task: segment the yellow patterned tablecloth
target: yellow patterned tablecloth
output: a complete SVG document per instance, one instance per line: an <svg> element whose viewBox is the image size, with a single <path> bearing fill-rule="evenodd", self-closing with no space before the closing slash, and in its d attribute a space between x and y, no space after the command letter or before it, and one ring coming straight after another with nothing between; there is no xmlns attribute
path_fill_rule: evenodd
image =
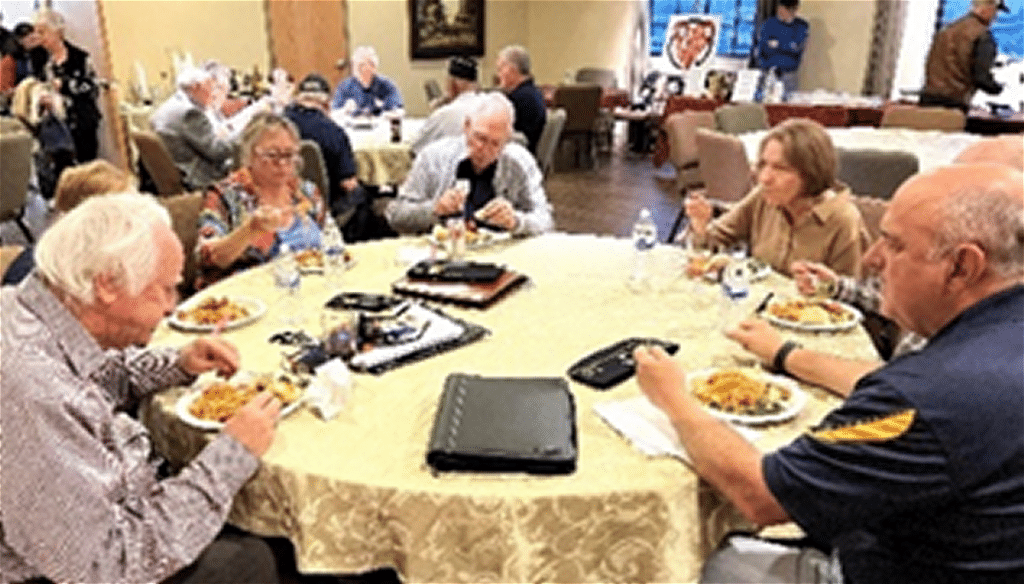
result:
<svg viewBox="0 0 1024 584"><path fill-rule="evenodd" d="M625 239L554 234L504 244L478 257L500 260L528 274L532 282L485 310L447 308L451 313L490 328L492 334L480 342L378 376L358 375L350 403L338 418L325 423L304 407L284 419L258 473L237 496L229 521L255 533L289 538L295 546L298 568L304 572L353 572L393 565L406 582L689 582L697 579L701 563L724 530L737 526L736 513L678 459L645 457L593 412L593 403L638 395L633 378L604 393L570 382L577 403L579 466L573 475L548 477L471 474L432 474L424 462L426 445L445 375L455 371L507 376L564 376L568 366L582 355L627 336L644 335L675 338L683 345L677 357L690 370L707 367L737 351L717 330L719 315L708 284L656 279L654 291L635 293L626 287L631 247ZM240 294L264 298L272 307L260 321L224 334L241 348L244 369L269 370L279 364L281 347L266 340L282 327L269 270L260 267L217 284L203 294ZM419 244L415 239L399 239L352 246L356 266L344 275L342 290L385 292L404 270L395 261L400 249ZM160 394L145 414L158 449L177 463L190 459L209 437L178 420L172 410L184 387ZM768 449L786 443L839 402L822 390L806 387L813 397L795 421L763 431L757 444ZM876 356L867 335L859 328L840 334L795 334L808 346L865 358ZM316 334L322 302L334 293L321 276L307 276L302 284L307 330ZM769 290L788 290L791 284L776 274L751 287L754 304ZM154 342L180 344L191 337L161 325ZM677 260L667 249L659 249L659 269Z"/></svg>
<svg viewBox="0 0 1024 584"><path fill-rule="evenodd" d="M357 176L362 183L375 186L397 185L402 183L412 166L413 155L409 143L417 135L425 120L418 118L402 118L401 141L392 143L389 121L382 118L372 120L372 125L368 127L357 126L336 111L332 113L332 119L344 128L350 139L357 168Z"/></svg>

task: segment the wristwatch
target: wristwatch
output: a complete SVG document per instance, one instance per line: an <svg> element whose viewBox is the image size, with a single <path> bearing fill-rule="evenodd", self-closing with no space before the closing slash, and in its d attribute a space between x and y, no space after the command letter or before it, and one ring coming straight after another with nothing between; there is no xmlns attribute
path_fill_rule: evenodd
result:
<svg viewBox="0 0 1024 584"><path fill-rule="evenodd" d="M777 372L786 373L785 362L791 352L796 349L802 347L802 345L792 340L786 340L777 351L773 359L773 369Z"/></svg>

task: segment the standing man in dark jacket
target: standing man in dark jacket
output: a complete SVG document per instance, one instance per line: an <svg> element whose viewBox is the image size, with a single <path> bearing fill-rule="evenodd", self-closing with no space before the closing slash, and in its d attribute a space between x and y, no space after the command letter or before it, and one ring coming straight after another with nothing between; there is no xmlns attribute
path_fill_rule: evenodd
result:
<svg viewBox="0 0 1024 584"><path fill-rule="evenodd" d="M998 10L1009 11L1003 0L973 0L970 12L942 29L935 36L927 57L925 85L921 92L920 101L921 106L938 106L956 108L967 111L975 91L979 89L989 94L999 94L1002 90L1002 85L996 82L990 71L997 52L996 43L989 29L990 24L994 21Z"/></svg>
<svg viewBox="0 0 1024 584"><path fill-rule="evenodd" d="M84 162L96 159L98 152L98 139L97 132L101 117L97 102L99 88L96 75L87 52L67 42L64 38L65 20L60 14L50 9L40 9L35 16L35 26L40 38L40 43L50 56L43 64L33 63L35 75L50 83L64 99L68 127L74 140L77 162Z"/></svg>
<svg viewBox="0 0 1024 584"><path fill-rule="evenodd" d="M365 239L365 213L369 212L366 193L356 177L356 165L350 141L345 131L328 116L331 88L326 79L318 74L311 73L298 85L295 102L287 107L284 113L298 128L302 139L315 141L319 146L326 166L329 184L328 201L330 210L342 229L346 241L355 241Z"/></svg>
<svg viewBox="0 0 1024 584"><path fill-rule="evenodd" d="M546 122L546 108L543 96L534 83L530 69L530 57L525 48L518 45L506 46L499 53L496 66L500 87L507 92L507 97L513 104L515 116L514 129L524 134L527 139L528 150L535 154L540 135Z"/></svg>

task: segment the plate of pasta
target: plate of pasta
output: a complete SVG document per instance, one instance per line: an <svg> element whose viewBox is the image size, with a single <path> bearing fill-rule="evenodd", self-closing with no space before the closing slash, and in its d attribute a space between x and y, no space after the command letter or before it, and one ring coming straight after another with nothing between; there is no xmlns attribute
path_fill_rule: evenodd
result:
<svg viewBox="0 0 1024 584"><path fill-rule="evenodd" d="M796 416L806 403L807 396L792 379L769 374L757 369L737 368L698 370L688 374L687 381L691 393L711 415L726 421L756 425L786 421Z"/></svg>
<svg viewBox="0 0 1024 584"><path fill-rule="evenodd" d="M251 323L263 316L267 309L265 304L257 298L238 296L207 296L201 298L191 299L175 309L168 319L169 324L180 330L198 332L213 332L220 327L224 329L236 328Z"/></svg>
<svg viewBox="0 0 1024 584"><path fill-rule="evenodd" d="M801 298L775 299L767 305L763 313L764 318L773 324L799 330L821 332L843 331L855 327L863 318L859 310L847 304L838 301L827 299L799 297Z"/></svg>
<svg viewBox="0 0 1024 584"><path fill-rule="evenodd" d="M313 248L309 248L295 252L295 258L300 270L301 274L320 274L324 273L325 263L324 253L319 249ZM350 252L346 248L343 258L345 270L349 269L355 265L353 258Z"/></svg>
<svg viewBox="0 0 1024 584"><path fill-rule="evenodd" d="M291 377L268 374L238 373L231 380L209 379L197 383L192 390L186 393L177 401L175 409L177 416L190 425L205 430L219 430L224 427L224 422L259 393L269 391L282 402L281 417L288 415L300 405L304 396L304 389Z"/></svg>

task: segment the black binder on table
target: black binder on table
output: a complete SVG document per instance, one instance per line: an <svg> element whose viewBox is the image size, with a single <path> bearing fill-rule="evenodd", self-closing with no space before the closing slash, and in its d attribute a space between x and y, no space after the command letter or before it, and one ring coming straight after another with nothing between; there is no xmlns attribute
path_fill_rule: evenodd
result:
<svg viewBox="0 0 1024 584"><path fill-rule="evenodd" d="M568 474L574 472L578 455L575 416L575 404L567 382L561 378L493 378L454 372L446 378L428 447L427 462L436 471L524 472L538 474Z"/></svg>

